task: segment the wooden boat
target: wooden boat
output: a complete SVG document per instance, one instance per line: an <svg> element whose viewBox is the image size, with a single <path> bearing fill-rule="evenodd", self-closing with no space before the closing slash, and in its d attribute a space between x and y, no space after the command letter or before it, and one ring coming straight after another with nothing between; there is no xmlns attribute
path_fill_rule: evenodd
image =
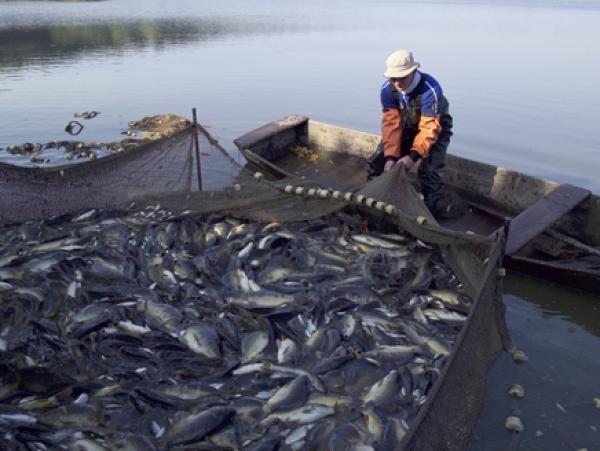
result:
<svg viewBox="0 0 600 451"><path fill-rule="evenodd" d="M445 176L447 191L456 194L468 208L463 208L461 216L439 220L440 225L453 229L488 235L493 233L502 225L509 224L510 229L505 254L505 265L511 269L572 287L600 294L600 197L578 187L545 180L507 169L451 155L447 157ZM234 142L251 165L256 166L278 178L297 176L309 178L317 185L343 190L357 189L367 182L367 159L375 150L380 138L376 135L314 121L304 116L288 116L265 125L238 138Z"/></svg>

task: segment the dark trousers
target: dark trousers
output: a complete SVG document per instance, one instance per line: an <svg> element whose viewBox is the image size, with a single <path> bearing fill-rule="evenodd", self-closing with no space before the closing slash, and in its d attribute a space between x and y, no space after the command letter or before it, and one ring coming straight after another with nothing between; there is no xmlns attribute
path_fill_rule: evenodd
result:
<svg viewBox="0 0 600 451"><path fill-rule="evenodd" d="M420 185L420 190L424 197L424 202L431 212L435 214L437 204L441 197L444 189L443 172L445 166L446 154L452 133L449 131L445 133L441 132L437 142L433 145L426 159L421 159L420 165L418 169L418 177ZM382 174L385 162L383 146L381 141L376 149L375 153L369 158L369 178ZM401 156L407 155L411 148L403 146ZM451 130L451 123L450 125L447 129ZM451 120L451 118L445 120Z"/></svg>

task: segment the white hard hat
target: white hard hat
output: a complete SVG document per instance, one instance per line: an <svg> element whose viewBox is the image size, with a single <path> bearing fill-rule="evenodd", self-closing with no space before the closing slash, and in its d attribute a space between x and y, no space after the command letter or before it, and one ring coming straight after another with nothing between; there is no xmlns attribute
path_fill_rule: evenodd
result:
<svg viewBox="0 0 600 451"><path fill-rule="evenodd" d="M414 61L413 54L408 50L402 49L394 52L386 59L386 71L383 75L388 78L402 78L414 72L421 65Z"/></svg>

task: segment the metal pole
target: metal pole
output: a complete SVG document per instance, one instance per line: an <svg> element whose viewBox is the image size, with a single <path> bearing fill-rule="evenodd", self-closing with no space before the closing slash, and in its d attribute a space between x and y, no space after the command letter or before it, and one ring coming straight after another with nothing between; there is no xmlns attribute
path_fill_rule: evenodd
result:
<svg viewBox="0 0 600 451"><path fill-rule="evenodd" d="M198 186L201 192L202 188L201 165L200 160L199 144L198 137L198 126L196 108L191 109L193 113L194 131L194 139L195 143L196 161L197 170Z"/></svg>

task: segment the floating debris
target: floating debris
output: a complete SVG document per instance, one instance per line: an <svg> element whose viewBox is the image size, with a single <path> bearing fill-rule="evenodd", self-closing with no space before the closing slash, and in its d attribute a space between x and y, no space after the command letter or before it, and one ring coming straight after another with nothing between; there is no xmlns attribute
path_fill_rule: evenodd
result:
<svg viewBox="0 0 600 451"><path fill-rule="evenodd" d="M299 157L308 159L310 161L315 162L319 159L319 155L316 151L303 146L297 146L291 149L291 150L295 155Z"/></svg>
<svg viewBox="0 0 600 451"><path fill-rule="evenodd" d="M556 405L557 409L561 411L561 412L566 414L567 412L567 411L561 404L557 402L556 404L555 402L555 407Z"/></svg>
<svg viewBox="0 0 600 451"><path fill-rule="evenodd" d="M83 131L84 127L80 122L76 121L70 121L66 126L64 130L65 130L65 132L71 135L78 135Z"/></svg>
<svg viewBox="0 0 600 451"><path fill-rule="evenodd" d="M74 112L73 117L80 118L82 118L86 120L92 119L96 117L96 116L100 114L100 112L96 111L89 111L91 112L86 111L82 113L75 113Z"/></svg>
<svg viewBox="0 0 600 451"><path fill-rule="evenodd" d="M191 124L187 119L174 115L169 114L145 118L140 121L134 121L129 123L140 127L127 130L121 133L130 137L117 141L103 143L94 141L89 142L64 140L55 140L44 143L25 143L18 145L6 146L5 151L13 155L21 155L29 158L31 163L47 165L52 162L50 156L39 156L47 149L53 149L59 151L64 151L65 158L70 161L76 159L87 159L94 160L100 157L135 147L148 142L169 136ZM85 127L77 121L69 121L64 131L74 136L80 134ZM101 113L93 111L91 112L75 113L74 117L82 117L89 120ZM140 138L136 138L139 134L136 130L142 132Z"/></svg>

